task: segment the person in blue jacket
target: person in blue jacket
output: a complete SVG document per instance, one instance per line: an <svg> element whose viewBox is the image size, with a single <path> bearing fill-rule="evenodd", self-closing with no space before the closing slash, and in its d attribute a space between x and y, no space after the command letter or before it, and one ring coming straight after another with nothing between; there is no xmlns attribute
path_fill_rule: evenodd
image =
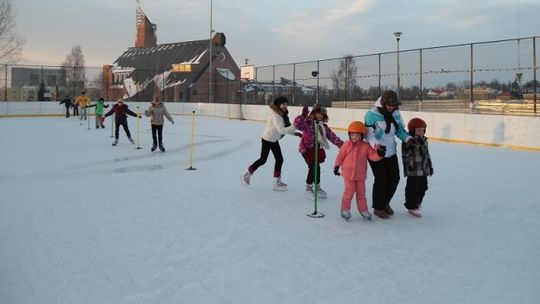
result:
<svg viewBox="0 0 540 304"><path fill-rule="evenodd" d="M376 102L374 107L365 114L365 124L368 128L368 133L366 138L372 147L379 145L386 151L383 160L377 162L369 161L373 173L375 178L372 193L372 198L374 214L383 219L387 219L395 213L390 206L390 202L397 188L400 177L399 166L397 156L397 143L395 139L396 136L408 145L412 142L412 138L405 129L402 117L398 109L401 103L398 99L396 92L389 90L383 93Z"/></svg>

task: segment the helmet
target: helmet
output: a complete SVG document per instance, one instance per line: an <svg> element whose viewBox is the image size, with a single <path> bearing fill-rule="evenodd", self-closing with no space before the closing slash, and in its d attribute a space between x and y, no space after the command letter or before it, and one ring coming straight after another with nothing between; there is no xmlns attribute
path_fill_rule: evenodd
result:
<svg viewBox="0 0 540 304"><path fill-rule="evenodd" d="M401 105L401 103L398 99L397 93L395 91L389 90L387 91L385 91L381 97L381 104L384 106L388 105L391 106L397 106Z"/></svg>
<svg viewBox="0 0 540 304"><path fill-rule="evenodd" d="M426 122L423 120L419 118L414 118L410 120L407 126L409 132L415 132L413 131L417 128L426 128L427 126Z"/></svg>
<svg viewBox="0 0 540 304"><path fill-rule="evenodd" d="M363 122L358 121L354 121L352 122L351 122L348 128L348 132L351 133L358 133L365 134L367 133L367 129Z"/></svg>

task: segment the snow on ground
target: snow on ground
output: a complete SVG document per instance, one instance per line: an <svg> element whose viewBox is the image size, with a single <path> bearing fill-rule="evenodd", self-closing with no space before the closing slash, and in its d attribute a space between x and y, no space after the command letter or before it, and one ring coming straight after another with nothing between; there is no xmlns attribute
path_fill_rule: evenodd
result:
<svg viewBox="0 0 540 304"><path fill-rule="evenodd" d="M432 142L430 147L435 169L423 206L424 218L409 217L403 206L404 177L392 202L396 215L390 220L361 221L356 209L349 224L339 217L342 179L333 175L332 168L337 149L333 146L323 167L322 185L329 193L328 199L319 203L319 210L327 216L316 220L305 215L313 211L313 204L303 198L306 166L297 151L298 138L289 136L281 140L284 157L283 180L289 184L289 192L271 191L273 158L252 177L252 185L244 190L238 176L258 157L263 124L255 122L207 118L197 119L193 171L188 170L191 117L177 116L175 126L166 123L164 130L166 153L149 152L151 138L148 119L141 122L141 150L136 150L121 131L119 147L111 147L109 120L106 129L90 130L76 118L0 118L0 303L401 303L538 303L540 276L540 213L538 181L540 153L480 146ZM370 171L367 186L370 203L372 178ZM130 130L135 134L135 120L130 118Z"/></svg>

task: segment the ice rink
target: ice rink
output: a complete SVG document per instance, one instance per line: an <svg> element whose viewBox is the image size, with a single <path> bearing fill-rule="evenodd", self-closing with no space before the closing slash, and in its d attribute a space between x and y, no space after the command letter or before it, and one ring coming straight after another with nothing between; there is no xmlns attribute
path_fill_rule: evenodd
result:
<svg viewBox="0 0 540 304"><path fill-rule="evenodd" d="M327 216L316 220L305 215L313 211L313 203L303 197L307 167L297 150L298 137L287 136L280 142L285 160L282 177L289 186L288 192L272 191L273 157L253 175L251 186L243 189L239 177L259 155L263 123L201 117L196 122L193 165L197 170L189 171L191 116L174 116L176 124L164 123L164 141L167 152L150 152L151 140L149 119L141 120L141 151L129 142L121 129L119 146L111 146L110 120L106 120L107 129L90 129L76 118L0 118L0 299L0 303L115 303L217 303L245 304L311 303L539 303L540 299L540 195L539 184L540 152L431 141L430 146L435 171L423 204L423 219L410 217L403 206L405 178L401 180L392 204L397 214L390 220L362 221L354 208L352 221L346 222L339 216L343 179L332 174L333 162L338 150L333 145L322 168L322 186L328 193L328 200L319 200L319 210ZM369 169L367 184L369 206L371 202L372 174ZM136 120L129 117L130 129L136 139ZM337 132L342 139L346 139L346 132Z"/></svg>

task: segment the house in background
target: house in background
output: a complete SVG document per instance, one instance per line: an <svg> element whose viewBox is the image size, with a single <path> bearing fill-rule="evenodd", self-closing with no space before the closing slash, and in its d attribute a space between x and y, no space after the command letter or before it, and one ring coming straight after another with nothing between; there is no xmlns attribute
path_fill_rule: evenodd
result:
<svg viewBox="0 0 540 304"><path fill-rule="evenodd" d="M210 88L209 83L212 72L212 88L213 102L220 103L238 102L240 98L237 92L241 90L240 77L240 70L225 47L226 39L224 33L215 33L211 39L162 44L157 44L156 25L151 23L139 6L136 13L137 30L135 46L129 48L111 65L103 65L103 95L108 100L115 100L122 97L130 100L141 101L149 101L155 96L160 96L163 101L174 102L208 102ZM212 71L210 71L210 48L212 52Z"/></svg>

